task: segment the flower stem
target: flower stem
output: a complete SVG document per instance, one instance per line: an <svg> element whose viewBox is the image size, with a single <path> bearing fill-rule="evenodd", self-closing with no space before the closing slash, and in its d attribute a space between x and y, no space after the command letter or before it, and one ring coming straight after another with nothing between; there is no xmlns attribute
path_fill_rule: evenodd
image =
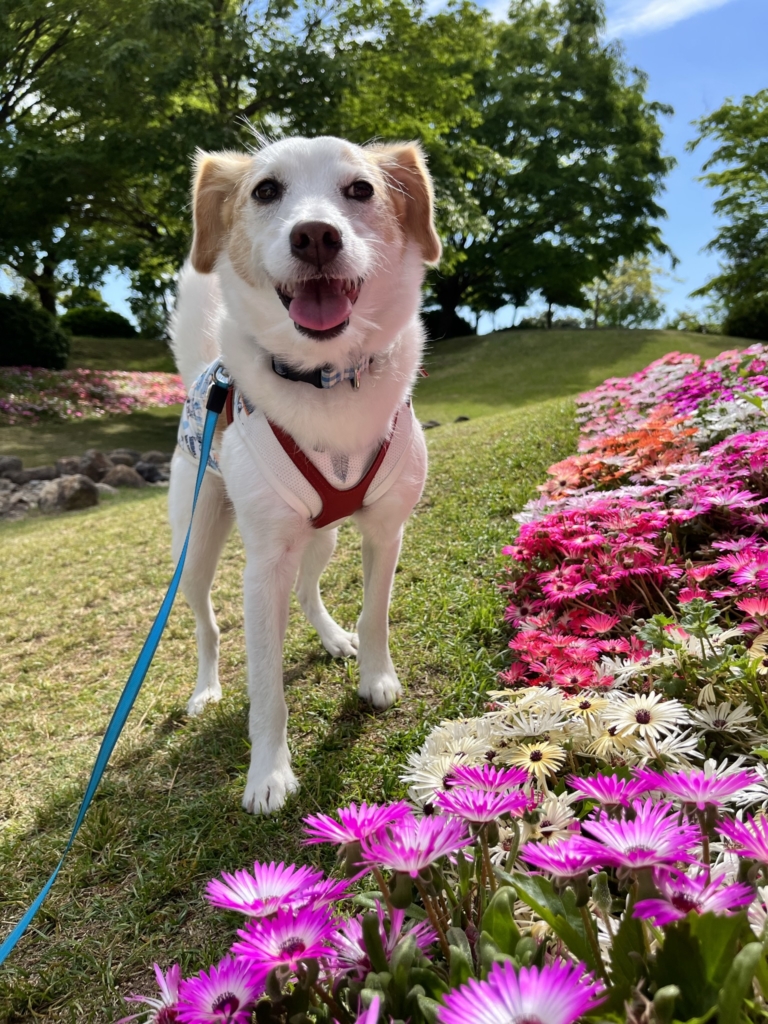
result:
<svg viewBox="0 0 768 1024"><path fill-rule="evenodd" d="M588 939L595 959L596 969L600 976L606 978L606 971L602 956L589 912L586 906L581 906L579 909Z"/></svg>
<svg viewBox="0 0 768 1024"><path fill-rule="evenodd" d="M386 904L391 922L394 912L394 908L391 899L390 891L383 874L380 868L376 865L372 865L372 873L373 873Z"/></svg>
<svg viewBox="0 0 768 1024"><path fill-rule="evenodd" d="M430 921L437 934L441 949L445 958L447 964L450 962L450 949L446 937L439 920L436 914L431 900L421 879L417 876L415 880L415 884L420 894Z"/></svg>
<svg viewBox="0 0 768 1024"><path fill-rule="evenodd" d="M479 835L488 882L492 893L496 892L498 886L490 856L490 852L487 839L487 824L484 824L479 831Z"/></svg>

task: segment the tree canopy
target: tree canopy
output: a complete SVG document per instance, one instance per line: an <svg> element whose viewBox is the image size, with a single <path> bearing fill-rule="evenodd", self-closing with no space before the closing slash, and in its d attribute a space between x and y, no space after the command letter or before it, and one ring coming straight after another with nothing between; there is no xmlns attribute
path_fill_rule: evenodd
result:
<svg viewBox="0 0 768 1024"><path fill-rule="evenodd" d="M110 265L130 271L134 287L134 311L149 329L162 317L164 299L189 246L189 166L193 150L253 145L250 123L269 134L338 134L362 143L374 138L419 138L428 154L436 185L439 229L447 244L441 269L430 276L428 298L443 323L467 307L475 313L521 303L537 290L551 304L583 305L582 286L614 265L620 257L663 247L656 221L663 213L657 202L669 161L660 155L662 106L645 101L643 76L627 69L619 49L599 42L603 0L513 0L507 21L496 22L469 0L456 0L432 14L417 0L346 0L334 5L279 0L260 6L240 0L0 0L0 198L5 213L0 231L0 260L24 278L50 312L64 289L95 286Z"/></svg>

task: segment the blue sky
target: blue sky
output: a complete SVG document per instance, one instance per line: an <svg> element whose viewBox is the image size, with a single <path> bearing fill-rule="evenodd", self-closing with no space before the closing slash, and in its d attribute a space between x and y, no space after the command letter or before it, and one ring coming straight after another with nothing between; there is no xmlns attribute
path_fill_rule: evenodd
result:
<svg viewBox="0 0 768 1024"><path fill-rule="evenodd" d="M696 133L690 122L716 109L728 97L738 98L768 86L768 60L765 53L768 36L768 0L607 0L608 35L623 40L628 63L645 71L649 75L648 97L674 106L675 116L664 119L665 151L679 162L667 180L667 190L660 201L669 214L663 225L664 238L680 261L674 276L663 281L668 290L665 300L669 311L700 306L702 302L688 299L688 293L699 286L718 269L716 258L701 251L717 229L711 206L716 194L696 180L708 149L701 147L693 154L685 153L685 145ZM106 299L117 310L128 314L125 283L113 278L108 281L103 291ZM494 0L488 7L503 14L507 4ZM492 330L491 318L482 318L480 331ZM497 327L505 326L509 319L502 311L497 316Z"/></svg>

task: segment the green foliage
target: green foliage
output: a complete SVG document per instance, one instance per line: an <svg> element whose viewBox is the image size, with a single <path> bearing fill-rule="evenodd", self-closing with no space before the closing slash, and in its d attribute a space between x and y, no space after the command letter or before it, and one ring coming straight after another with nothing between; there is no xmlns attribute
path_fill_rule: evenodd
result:
<svg viewBox="0 0 768 1024"><path fill-rule="evenodd" d="M101 305L91 305L69 309L59 320L60 325L71 333L87 337L118 338L126 338L133 337L136 333L135 328L124 316Z"/></svg>
<svg viewBox="0 0 768 1024"><path fill-rule="evenodd" d="M768 289L762 294L734 302L728 311L723 326L724 332L739 337L757 340L768 340Z"/></svg>
<svg viewBox="0 0 768 1024"><path fill-rule="evenodd" d="M51 369L64 369L69 353L69 338L59 327L51 315L27 299L0 294L0 366L33 366Z"/></svg>
<svg viewBox="0 0 768 1024"><path fill-rule="evenodd" d="M621 259L603 276L595 279L584 291L592 313L592 326L632 328L650 326L658 322L664 312L661 300L661 291L655 279L657 268L653 267L649 257L641 254L628 259Z"/></svg>
<svg viewBox="0 0 768 1024"><path fill-rule="evenodd" d="M729 99L720 108L697 122L699 134L688 146L692 151L704 140L715 143L716 148L703 167L705 185L720 191L713 210L724 223L707 247L721 256L721 271L693 295L714 295L722 301L727 311L726 331L745 337L766 339L768 291L768 227L765 216L768 199L768 163L765 156L768 143L768 89L746 97L737 103Z"/></svg>

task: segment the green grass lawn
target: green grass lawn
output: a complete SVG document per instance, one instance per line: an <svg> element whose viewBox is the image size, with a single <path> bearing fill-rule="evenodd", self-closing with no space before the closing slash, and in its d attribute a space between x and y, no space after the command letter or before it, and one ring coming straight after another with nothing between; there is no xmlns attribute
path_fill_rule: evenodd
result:
<svg viewBox="0 0 768 1024"><path fill-rule="evenodd" d="M733 338L654 330L503 331L488 336L453 339L431 345L424 362L430 377L419 379L414 403L421 421L435 419L444 424L463 414L474 418L521 407L553 397L567 397L594 386L608 376L632 373L666 352L678 349L710 357L723 349L745 343ZM89 447L107 451L119 446L147 449L171 450L175 443L179 406L95 420L51 424L0 426L0 454L21 456L27 466L47 464L61 456L81 454ZM141 339L120 340L74 339L70 365L117 369L173 370L173 364L166 343Z"/></svg>
<svg viewBox="0 0 768 1024"><path fill-rule="evenodd" d="M241 586L243 547L235 536L225 550L213 597L222 633L221 673L225 699L193 721L183 713L195 676L194 624L183 600L178 603L146 684L78 840L35 926L0 973L0 1020L109 1024L125 1012L120 995L150 989L152 961L196 971L225 953L235 919L207 908L201 892L209 876L260 859L299 859L331 867L330 850L300 847L302 816L356 799L383 800L402 795L398 774L405 758L438 719L476 712L505 657L499 549L514 533L513 513L534 493L549 464L573 451L576 439L570 395L612 374L633 370L672 347L714 354L730 340L647 332L517 332L437 344L429 357L430 376L420 383L416 405L421 419L471 415L471 422L447 425L428 434L431 465L427 489L406 533L392 609L392 654L406 688L400 703L377 715L356 699L356 665L331 660L294 606L285 650L285 684L290 713L289 736L301 789L276 818L255 819L239 809L248 762ZM164 491L125 496L88 512L1 525L0 652L0 926L4 933L14 924L52 870L66 841L100 737L161 598L171 572ZM323 587L330 607L345 627L354 624L362 595L359 544L352 527L345 527ZM47 428L26 438L40 461L91 445L108 424L77 424L82 433ZM136 441L143 422L135 415L115 443L169 447L170 443Z"/></svg>

